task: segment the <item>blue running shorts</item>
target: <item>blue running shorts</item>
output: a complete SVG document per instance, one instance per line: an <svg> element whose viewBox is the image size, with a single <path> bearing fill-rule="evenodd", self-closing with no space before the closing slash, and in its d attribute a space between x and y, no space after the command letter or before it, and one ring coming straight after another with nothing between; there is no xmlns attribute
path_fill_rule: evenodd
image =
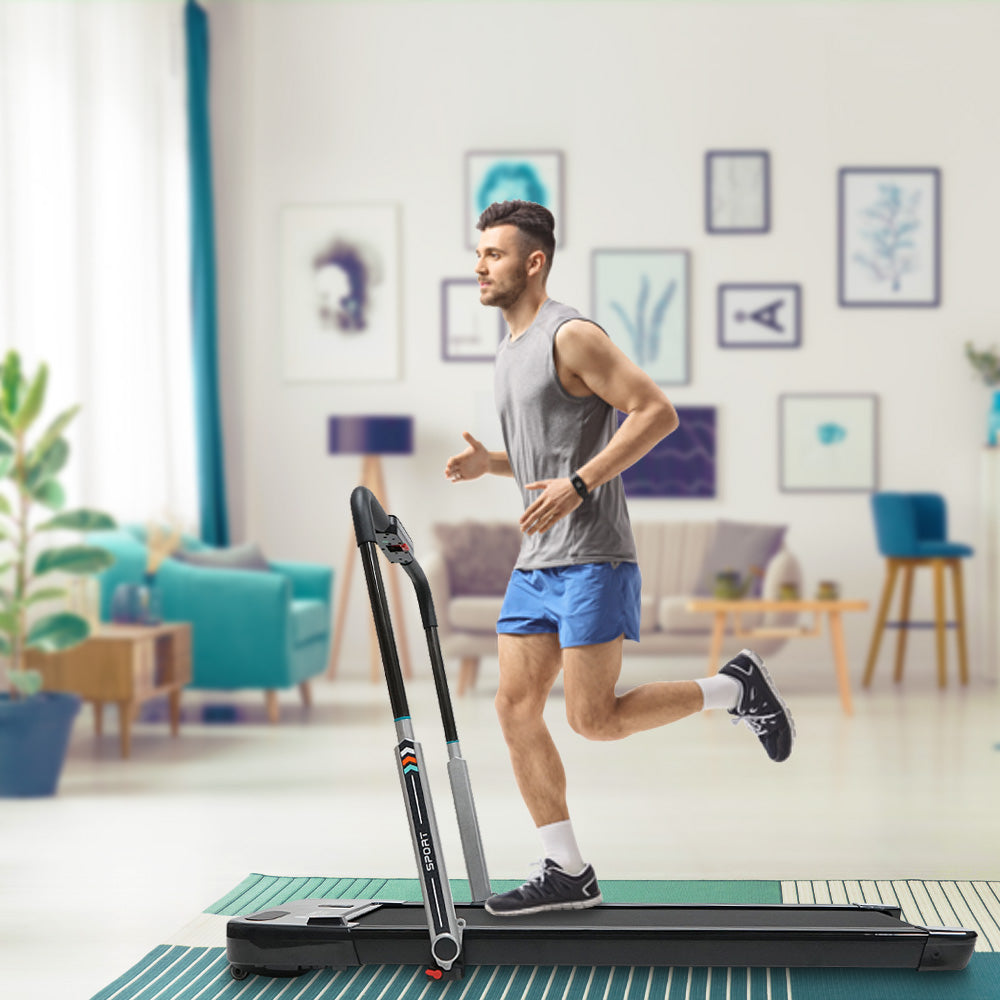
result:
<svg viewBox="0 0 1000 1000"><path fill-rule="evenodd" d="M558 633L561 648L598 644L610 641L623 634L630 640L639 640L641 575L638 564L630 562L605 562L573 565L534 570L514 570L508 585L497 625L497 633L523 635L545 633Z"/></svg>

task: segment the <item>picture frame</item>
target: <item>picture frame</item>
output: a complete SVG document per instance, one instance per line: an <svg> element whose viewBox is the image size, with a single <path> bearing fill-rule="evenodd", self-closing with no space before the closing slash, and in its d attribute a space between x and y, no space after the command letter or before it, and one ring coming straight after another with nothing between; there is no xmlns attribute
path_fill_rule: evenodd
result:
<svg viewBox="0 0 1000 1000"><path fill-rule="evenodd" d="M690 383L690 252L685 249L597 249L592 252L592 320L602 327L622 350L657 383L665 385L681 385Z"/></svg>
<svg viewBox="0 0 1000 1000"><path fill-rule="evenodd" d="M717 337L719 346L725 348L799 348L802 341L802 285L795 283L727 283L718 285L717 299L718 313Z"/></svg>
<svg viewBox="0 0 1000 1000"><path fill-rule="evenodd" d="M866 493L878 489L879 453L879 398L871 393L804 393L779 395L779 486L783 493Z"/></svg>
<svg viewBox="0 0 1000 1000"><path fill-rule="evenodd" d="M705 155L705 224L707 233L743 235L768 233L771 228L771 176L770 153L766 150L744 149L709 150Z"/></svg>
<svg viewBox="0 0 1000 1000"><path fill-rule="evenodd" d="M628 499L658 498L683 499L711 499L717 496L717 411L714 406L676 406L679 422L676 430L660 441L637 462L621 474ZM620 413L619 423L625 418Z"/></svg>
<svg viewBox="0 0 1000 1000"><path fill-rule="evenodd" d="M842 307L887 307L936 308L941 302L941 173L938 167L844 167L838 171L838 301Z"/></svg>
<svg viewBox="0 0 1000 1000"><path fill-rule="evenodd" d="M279 222L279 305L283 374L287 381L388 381L401 376L398 207L394 204L331 204L287 206L281 210Z"/></svg>
<svg viewBox="0 0 1000 1000"><path fill-rule="evenodd" d="M501 309L481 305L478 279L473 278L448 278L441 281L441 356L444 361L491 362L495 359L497 347L507 333Z"/></svg>
<svg viewBox="0 0 1000 1000"><path fill-rule="evenodd" d="M511 200L523 200L535 202L549 209L555 218L557 248L565 245L565 220L563 211L564 165L563 152L556 150L475 150L465 153L465 228L467 249L475 249L478 239L476 224L482 212L493 202Z"/></svg>

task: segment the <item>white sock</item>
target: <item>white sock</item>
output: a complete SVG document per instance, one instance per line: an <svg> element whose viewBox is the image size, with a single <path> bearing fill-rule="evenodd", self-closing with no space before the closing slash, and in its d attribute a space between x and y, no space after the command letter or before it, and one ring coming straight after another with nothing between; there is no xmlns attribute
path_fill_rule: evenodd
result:
<svg viewBox="0 0 1000 1000"><path fill-rule="evenodd" d="M581 856L570 819L542 826L537 828L542 840L545 857L555 861L563 870L572 875L580 873L585 868L585 863Z"/></svg>
<svg viewBox="0 0 1000 1000"><path fill-rule="evenodd" d="M709 677L696 679L696 683L701 687L704 701L703 710L718 709L730 710L736 707L742 692L742 686L736 679L725 674L717 674Z"/></svg>

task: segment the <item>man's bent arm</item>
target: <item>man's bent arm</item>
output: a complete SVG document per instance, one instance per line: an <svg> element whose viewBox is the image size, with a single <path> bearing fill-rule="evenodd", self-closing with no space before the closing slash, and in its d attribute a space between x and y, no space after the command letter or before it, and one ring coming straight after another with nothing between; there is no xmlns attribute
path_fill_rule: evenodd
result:
<svg viewBox="0 0 1000 1000"><path fill-rule="evenodd" d="M557 336L557 362L564 385L569 391L583 395L587 389L627 415L605 448L574 472L579 474L590 491L612 479L641 459L648 451L677 428L679 421L674 407L656 383L620 350L601 329L587 322L571 322L562 327Z"/></svg>

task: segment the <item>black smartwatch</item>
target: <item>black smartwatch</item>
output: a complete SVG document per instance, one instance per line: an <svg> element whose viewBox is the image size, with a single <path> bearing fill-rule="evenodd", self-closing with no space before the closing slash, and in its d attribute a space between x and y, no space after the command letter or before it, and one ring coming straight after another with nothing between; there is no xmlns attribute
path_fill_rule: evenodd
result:
<svg viewBox="0 0 1000 1000"><path fill-rule="evenodd" d="M579 473L576 473L569 478L576 491L583 500L586 500L589 495L589 490Z"/></svg>

